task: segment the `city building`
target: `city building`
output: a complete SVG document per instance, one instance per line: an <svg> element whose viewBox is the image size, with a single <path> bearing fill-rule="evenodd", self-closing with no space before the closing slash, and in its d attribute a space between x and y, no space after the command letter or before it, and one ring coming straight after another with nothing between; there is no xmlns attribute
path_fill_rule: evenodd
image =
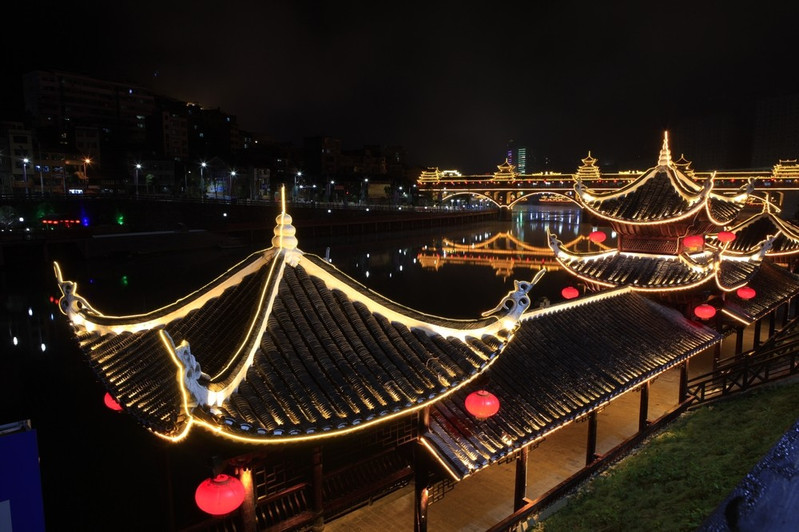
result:
<svg viewBox="0 0 799 532"><path fill-rule="evenodd" d="M3 194L25 194L30 188L33 175L28 176L28 171L32 169L33 151L33 139L31 130L27 128L20 122L1 122L0 127L0 177Z"/></svg>

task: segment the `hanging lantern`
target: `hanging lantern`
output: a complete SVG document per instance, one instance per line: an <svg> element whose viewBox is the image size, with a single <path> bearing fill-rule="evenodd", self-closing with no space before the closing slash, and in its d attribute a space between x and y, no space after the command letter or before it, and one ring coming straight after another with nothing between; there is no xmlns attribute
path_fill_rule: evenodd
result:
<svg viewBox="0 0 799 532"><path fill-rule="evenodd" d="M716 309L711 305L704 303L695 307L694 312L697 317L704 320L712 318L716 313Z"/></svg>
<svg viewBox="0 0 799 532"><path fill-rule="evenodd" d="M122 406L109 394L111 393L106 392L104 398L104 402L105 406L111 410L118 412L122 410Z"/></svg>
<svg viewBox="0 0 799 532"><path fill-rule="evenodd" d="M213 478L205 479L197 488L195 494L195 500L198 507L203 511L212 515L219 516L227 514L237 509L243 503L245 496L245 488L238 478L224 474L220 474Z"/></svg>
<svg viewBox="0 0 799 532"><path fill-rule="evenodd" d="M733 233L729 231L722 231L717 234L717 239L722 243L726 243L734 241L736 237L735 233Z"/></svg>
<svg viewBox="0 0 799 532"><path fill-rule="evenodd" d="M568 287L563 288L561 292L561 295L566 299L571 299L575 298L579 296L579 292L575 287L571 286L566 286Z"/></svg>
<svg viewBox="0 0 799 532"><path fill-rule="evenodd" d="M596 243L601 243L605 241L607 237L606 233L602 231L597 230L592 232L589 235L589 240Z"/></svg>
<svg viewBox="0 0 799 532"><path fill-rule="evenodd" d="M683 246L690 248L698 248L703 246L704 242L704 235L690 235L683 238Z"/></svg>
<svg viewBox="0 0 799 532"><path fill-rule="evenodd" d="M479 420L483 420L494 415L498 412L500 405L498 398L491 393L485 390L478 390L468 395L465 401L465 407L469 413Z"/></svg>
<svg viewBox="0 0 799 532"><path fill-rule="evenodd" d="M750 287L745 286L740 288L736 292L737 296L743 300L747 300L751 299L756 296L756 291Z"/></svg>

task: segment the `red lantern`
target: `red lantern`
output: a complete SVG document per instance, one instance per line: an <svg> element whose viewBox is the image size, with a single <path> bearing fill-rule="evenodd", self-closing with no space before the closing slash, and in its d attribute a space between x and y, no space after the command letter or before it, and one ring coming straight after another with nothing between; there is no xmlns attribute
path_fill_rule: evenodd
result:
<svg viewBox="0 0 799 532"><path fill-rule="evenodd" d="M683 238L683 243L685 247L692 248L698 248L703 246L704 242L704 235L690 235Z"/></svg>
<svg viewBox="0 0 799 532"><path fill-rule="evenodd" d="M571 299L575 298L579 296L579 291L575 288L572 286L568 286L564 288L563 288L561 292L562 296L566 299Z"/></svg>
<svg viewBox="0 0 799 532"><path fill-rule="evenodd" d="M604 232L598 230L590 233L589 238L592 242L598 243L602 243L606 240L607 236Z"/></svg>
<svg viewBox="0 0 799 532"><path fill-rule="evenodd" d="M106 392L104 398L104 404L110 409L117 412L122 410L121 405L109 394L111 393Z"/></svg>
<svg viewBox="0 0 799 532"><path fill-rule="evenodd" d="M483 420L494 415L498 412L500 405L498 398L491 393L485 390L479 390L468 395L465 401L465 406L468 412L479 420Z"/></svg>
<svg viewBox="0 0 799 532"><path fill-rule="evenodd" d="M694 310L695 315L701 319L705 320L713 317L716 313L716 309L711 305L705 303L697 306Z"/></svg>
<svg viewBox="0 0 799 532"><path fill-rule="evenodd" d="M736 237L735 233L734 233L727 231L720 231L717 236L718 240L722 243L725 243L732 242Z"/></svg>
<svg viewBox="0 0 799 532"><path fill-rule="evenodd" d="M751 299L756 296L756 291L750 287L745 286L740 288L736 292L737 296L743 300L747 300Z"/></svg>
<svg viewBox="0 0 799 532"><path fill-rule="evenodd" d="M195 492L195 500L198 507L203 511L212 515L219 516L227 514L237 509L243 503L245 496L245 488L238 478L224 474L220 474L213 478L209 478L200 483Z"/></svg>

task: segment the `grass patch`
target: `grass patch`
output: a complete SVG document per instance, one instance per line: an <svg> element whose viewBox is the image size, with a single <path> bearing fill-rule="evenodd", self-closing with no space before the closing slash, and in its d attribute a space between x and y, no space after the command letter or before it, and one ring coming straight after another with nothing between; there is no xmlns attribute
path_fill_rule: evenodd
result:
<svg viewBox="0 0 799 532"><path fill-rule="evenodd" d="M537 532L582 531L693 531L704 521L796 421L799 414L799 382L760 388L689 411L670 424L635 452L590 481L557 512L531 527Z"/></svg>

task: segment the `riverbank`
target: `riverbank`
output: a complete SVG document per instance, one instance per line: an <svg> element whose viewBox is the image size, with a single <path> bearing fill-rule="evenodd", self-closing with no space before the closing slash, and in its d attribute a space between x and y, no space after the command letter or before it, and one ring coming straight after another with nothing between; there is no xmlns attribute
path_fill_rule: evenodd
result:
<svg viewBox="0 0 799 532"><path fill-rule="evenodd" d="M61 256L91 258L112 256L149 254L167 250L269 246L281 205L276 203L178 202L149 200L139 201L108 199L94 199L86 201L67 201L60 204L22 204L15 208L25 210L14 217L15 223L0 234L0 268L10 262L49 259ZM403 207L389 208L370 206L291 204L289 210L299 239L346 239L400 232L462 225L498 220L498 210L457 210ZM43 224L39 221L43 212L58 223Z"/></svg>

